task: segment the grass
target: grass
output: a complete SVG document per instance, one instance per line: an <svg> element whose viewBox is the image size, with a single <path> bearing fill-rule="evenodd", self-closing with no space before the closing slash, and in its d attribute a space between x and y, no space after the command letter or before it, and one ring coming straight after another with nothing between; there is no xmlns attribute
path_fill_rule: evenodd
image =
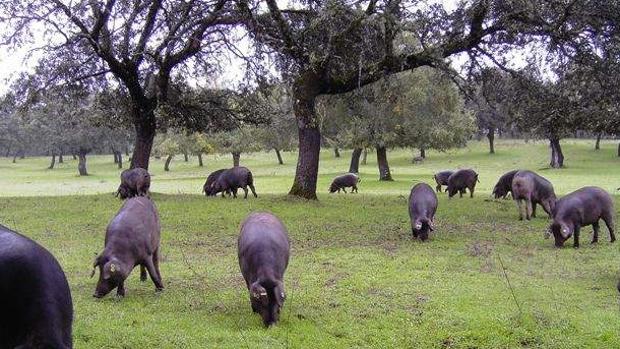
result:
<svg viewBox="0 0 620 349"><path fill-rule="evenodd" d="M547 170L548 149L544 143L499 142L496 155L487 155L485 143L473 143L467 148L443 154L432 152L422 165L412 165L410 151L396 150L388 154L395 181L381 184L373 155L361 169L360 195L326 195L330 178L348 168L350 151L337 160L330 151L322 153L318 203L286 198L295 168L296 154L284 153L286 165L278 166L273 152L242 155L242 163L253 170L259 198L244 200L209 198L199 195L204 178L213 169L230 166L230 156L206 158L206 169L175 159L170 173L162 172L163 160L152 160L154 198L162 219L162 274L167 290L157 295L151 282L141 283L135 271L126 283L127 295L122 301L110 296L98 301L91 297L96 280L89 278L93 257L102 249L105 227L122 203L111 195L119 181L111 156L93 156L88 159L91 176L78 178L75 161L71 160L55 170L46 170L48 158L26 158L13 165L8 158L0 158L0 222L37 240L54 254L64 268L71 286L75 309L74 340L76 348L580 348L620 348L620 312L617 286L619 265L618 244L610 244L604 227L599 245L587 245L590 229L583 229L582 247L557 249L541 236L548 223L543 217L529 222L518 222L516 207L510 200L490 200L490 190L501 173L514 168L533 168L551 180L560 195L586 185L598 185L613 193L620 184L615 143L602 143L602 150L595 152L591 141L564 141L567 169ZM252 313L236 258L236 239L240 223L249 212L269 209L286 223L292 240L292 259L284 281L288 296L279 325L265 330L258 316ZM406 198L414 181L430 181L435 170L472 166L481 174L476 198L448 199L442 194L436 220L436 233L428 243L411 240ZM614 197L619 208L620 197Z"/></svg>

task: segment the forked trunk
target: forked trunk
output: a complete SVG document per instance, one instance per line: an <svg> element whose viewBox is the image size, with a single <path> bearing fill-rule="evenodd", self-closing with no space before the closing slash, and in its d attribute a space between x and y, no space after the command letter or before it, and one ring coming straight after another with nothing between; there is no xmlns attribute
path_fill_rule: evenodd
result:
<svg viewBox="0 0 620 349"><path fill-rule="evenodd" d="M118 151L120 152L117 152L117 157L118 163L117 161L118 169L122 169L123 167L123 165L122 152Z"/></svg>
<svg viewBox="0 0 620 349"><path fill-rule="evenodd" d="M133 154L131 158L131 168L141 167L148 170L150 156L156 131L156 122L153 110L146 107L133 106L133 111L134 125L136 136Z"/></svg>
<svg viewBox="0 0 620 349"><path fill-rule="evenodd" d="M169 171L169 167L170 163L173 158L173 155L168 155L168 157L166 159L164 169L165 171Z"/></svg>
<svg viewBox="0 0 620 349"><path fill-rule="evenodd" d="M553 168L561 168L563 167L564 157L561 147L560 142L558 138L552 138L548 140L550 141L551 154L551 158L550 165Z"/></svg>
<svg viewBox="0 0 620 349"><path fill-rule="evenodd" d="M360 157L362 153L362 149L360 148L355 148L352 153L350 165L349 170L350 173L359 173L359 165Z"/></svg>
<svg viewBox="0 0 620 349"><path fill-rule="evenodd" d="M275 149L274 147L275 152L277 156L278 162L279 165L283 165L284 163L282 158L281 153L279 149Z"/></svg>
<svg viewBox="0 0 620 349"><path fill-rule="evenodd" d="M387 151L385 146L376 146L377 156L377 162L378 164L380 177L379 180L384 181L392 181L392 179L389 167L387 156Z"/></svg>
<svg viewBox="0 0 620 349"><path fill-rule="evenodd" d="M423 159L427 158L426 157L425 149L426 148L422 147L420 149L420 157Z"/></svg>
<svg viewBox="0 0 620 349"><path fill-rule="evenodd" d="M185 152L183 153L184 157L184 161L187 162L189 161L188 154L189 153Z"/></svg>
<svg viewBox="0 0 620 349"><path fill-rule="evenodd" d="M203 162L202 153L198 153L197 155L199 164L199 167L203 167Z"/></svg>
<svg viewBox="0 0 620 349"><path fill-rule="evenodd" d="M235 167L239 167L240 165L240 152L232 152L233 160L233 166Z"/></svg>

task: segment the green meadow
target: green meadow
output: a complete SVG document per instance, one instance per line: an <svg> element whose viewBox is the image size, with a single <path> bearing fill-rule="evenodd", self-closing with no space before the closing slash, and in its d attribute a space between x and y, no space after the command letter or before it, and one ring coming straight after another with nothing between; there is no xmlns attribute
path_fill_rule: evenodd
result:
<svg viewBox="0 0 620 349"><path fill-rule="evenodd" d="M241 164L253 170L258 199L207 198L200 193L208 172L233 165L231 155L205 156L205 167L198 167L195 157L186 163L180 155L173 160L170 172L163 172L164 159L151 159L152 195L162 219L161 270L166 290L157 294L151 281L141 283L136 269L125 283L127 294L122 300L110 295L100 301L92 297L97 278L90 278L93 259L101 250L106 226L123 203L112 195L119 183L119 172L110 154L88 157L89 177L77 177L77 161L68 156L57 168L48 171L49 158L28 158L12 163L10 158L0 158L0 223L29 236L51 251L63 267L71 286L75 316L73 330L75 348L527 348L620 348L619 244L610 244L607 230L602 226L600 242L590 246L591 228L582 229L582 248L553 248L553 242L542 237L549 222L544 214L530 222L520 222L513 200L495 200L489 197L497 178L505 172L514 168L531 169L551 180L559 196L587 185L598 185L613 194L618 210L620 202L615 189L620 186L620 158L616 157L617 142L603 141L600 152L594 150L593 141L563 140L566 169L548 170L549 149L546 143L503 140L497 143L496 154L490 156L485 142L471 142L468 147L443 153L429 151L423 164L411 164L412 151L395 149L388 154L394 182L379 182L375 155L369 152L367 164L360 166L359 194L327 194L330 179L348 169L351 151L342 151L340 159L327 149L322 152L318 185L319 201L309 201L287 197L295 171L296 153L283 153L285 165L278 165L274 152L242 154ZM257 314L253 314L237 260L236 241L241 221L251 211L272 211L287 225L292 244L291 261L284 280L288 296L278 324L266 330ZM440 196L435 232L425 244L412 239L407 208L407 197L412 184L422 181L434 185L432 174L441 169L473 167L481 176L474 199Z"/></svg>

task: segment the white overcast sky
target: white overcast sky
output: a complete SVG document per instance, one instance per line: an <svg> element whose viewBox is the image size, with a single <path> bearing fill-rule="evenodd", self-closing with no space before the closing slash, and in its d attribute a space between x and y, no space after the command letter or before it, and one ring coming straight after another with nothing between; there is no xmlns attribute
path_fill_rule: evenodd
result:
<svg viewBox="0 0 620 349"><path fill-rule="evenodd" d="M6 92L11 80L15 78L19 73L32 71L36 61L40 56L39 52L32 51L33 47L26 47L16 50L8 50L7 47L0 46L0 94ZM225 64L223 74L217 78L216 85L229 85L234 84L242 79L245 67L242 61L238 59L231 58L230 64ZM427 0L427 4L434 3L443 3L447 10L452 12L456 7L456 0ZM467 59L464 55L460 57L450 57L455 67L461 66ZM522 66L525 62L522 55L516 54L512 62L516 67Z"/></svg>

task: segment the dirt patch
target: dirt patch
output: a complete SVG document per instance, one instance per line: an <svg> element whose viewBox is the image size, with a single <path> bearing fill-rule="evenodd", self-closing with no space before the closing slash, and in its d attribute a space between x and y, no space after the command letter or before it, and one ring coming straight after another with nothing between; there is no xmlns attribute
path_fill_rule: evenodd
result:
<svg viewBox="0 0 620 349"><path fill-rule="evenodd" d="M474 257L487 257L493 253L494 249L494 243L487 241L476 241L469 245L467 249L467 254Z"/></svg>

